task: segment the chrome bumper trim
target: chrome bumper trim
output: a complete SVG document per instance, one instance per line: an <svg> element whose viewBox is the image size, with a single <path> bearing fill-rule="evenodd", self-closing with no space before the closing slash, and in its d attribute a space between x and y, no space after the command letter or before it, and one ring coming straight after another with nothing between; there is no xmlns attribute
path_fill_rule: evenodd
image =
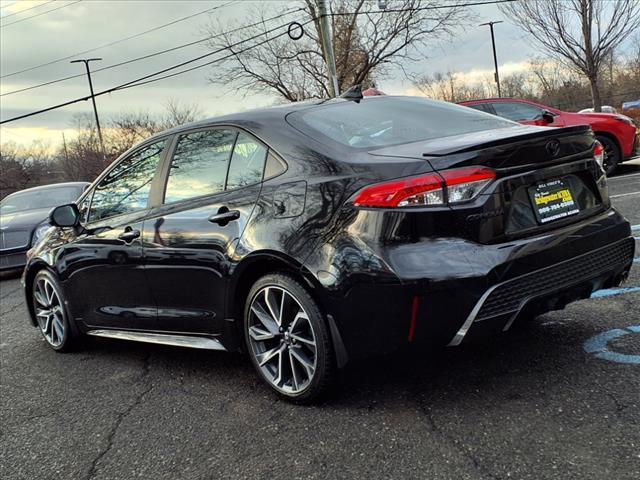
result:
<svg viewBox="0 0 640 480"><path fill-rule="evenodd" d="M460 345L474 321L478 313L488 296L497 288L503 284L501 283L495 285L487 290L476 304L465 321L461 327L454 336L447 346L456 346Z"/></svg>
<svg viewBox="0 0 640 480"><path fill-rule="evenodd" d="M618 241L613 244L604 246L563 261L510 279L492 286L485 292L476 304L467 318L447 346L457 346L461 344L476 318L480 310L488 297L495 289L517 280L552 268L557 266L606 249L628 241L628 237ZM510 313L512 314L503 327L503 331L509 330L525 303L532 298L541 296L553 292L554 289L539 292L535 295L527 297L521 301L517 310L511 310L503 313L506 314ZM567 288L582 282L591 280L599 276L608 271L610 267L599 270L586 277L582 278L575 282L564 285L560 288Z"/></svg>

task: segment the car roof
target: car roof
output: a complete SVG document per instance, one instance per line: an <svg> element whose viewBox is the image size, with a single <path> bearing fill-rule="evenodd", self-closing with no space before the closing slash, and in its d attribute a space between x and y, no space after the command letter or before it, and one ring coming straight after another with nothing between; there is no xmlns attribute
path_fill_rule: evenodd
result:
<svg viewBox="0 0 640 480"><path fill-rule="evenodd" d="M494 102L515 101L519 101L529 103L537 103L530 100L525 99L516 97L491 97L493 98L476 99L472 100L468 100L457 102L459 104L475 103L488 102Z"/></svg>
<svg viewBox="0 0 640 480"><path fill-rule="evenodd" d="M255 109L248 110L216 117L212 117L197 121L188 123L157 133L140 143L145 143L145 144L159 138L178 133L188 130L220 124L243 124L252 123L256 124L269 125L278 120L282 121L288 114L299 111L312 109L321 105L345 103L353 100L338 98L328 99L314 99ZM376 101L381 99L385 99L402 97L406 98L406 96L398 96L386 95L384 96L371 96L365 97L360 101Z"/></svg>
<svg viewBox="0 0 640 480"><path fill-rule="evenodd" d="M229 124L249 122L266 123L275 119L281 119L291 112L307 109L326 102L343 101L347 101L341 99L319 100L310 100L248 110L216 117L212 117L180 125L153 135L150 139L161 137L177 133L191 129L219 124Z"/></svg>

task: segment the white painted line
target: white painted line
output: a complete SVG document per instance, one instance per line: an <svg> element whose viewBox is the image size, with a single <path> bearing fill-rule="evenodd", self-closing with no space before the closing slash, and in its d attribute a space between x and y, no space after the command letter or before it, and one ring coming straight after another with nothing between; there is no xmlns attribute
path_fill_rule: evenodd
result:
<svg viewBox="0 0 640 480"><path fill-rule="evenodd" d="M640 194L640 191L635 191L637 192L632 192L621 194L615 195L611 195L610 198L616 198L633 195L637 195Z"/></svg>
<svg viewBox="0 0 640 480"><path fill-rule="evenodd" d="M624 175L613 177L607 177L607 180L610 181L616 180L629 178L631 177L640 176L640 173L635 173L633 174Z"/></svg>
<svg viewBox="0 0 640 480"><path fill-rule="evenodd" d="M631 230L634 231L640 230L640 224L636 225L631 226Z"/></svg>

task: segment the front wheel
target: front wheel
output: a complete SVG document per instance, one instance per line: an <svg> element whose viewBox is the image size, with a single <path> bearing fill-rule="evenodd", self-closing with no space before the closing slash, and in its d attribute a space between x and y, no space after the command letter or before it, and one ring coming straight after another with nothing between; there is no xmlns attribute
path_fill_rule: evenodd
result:
<svg viewBox="0 0 640 480"><path fill-rule="evenodd" d="M302 284L289 274L272 274L260 278L252 287L247 298L244 313L244 332L247 349L256 370L264 382L280 396L297 403L310 403L327 389L334 367L334 362L330 337L324 318L317 304Z"/></svg>
<svg viewBox="0 0 640 480"><path fill-rule="evenodd" d="M72 327L64 300L63 292L55 275L47 270L41 270L35 276L32 287L32 303L39 330L49 346L56 351L61 352L71 351L77 344L77 333Z"/></svg>
<svg viewBox="0 0 640 480"><path fill-rule="evenodd" d="M607 176L611 175L614 171L618 164L621 160L621 154L620 149L615 141L608 137L604 136L596 136L597 140L603 145L604 151L604 169Z"/></svg>

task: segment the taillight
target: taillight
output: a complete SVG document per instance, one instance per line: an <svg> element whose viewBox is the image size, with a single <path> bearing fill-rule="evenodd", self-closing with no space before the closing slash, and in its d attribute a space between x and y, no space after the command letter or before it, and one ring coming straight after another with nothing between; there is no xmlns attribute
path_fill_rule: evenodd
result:
<svg viewBox="0 0 640 480"><path fill-rule="evenodd" d="M600 166L600 167L604 169L604 148L602 144L598 141L595 141L594 147L593 150L593 154L594 158L596 161Z"/></svg>
<svg viewBox="0 0 640 480"><path fill-rule="evenodd" d="M455 204L472 200L490 183L495 179L495 172L489 169L480 167L470 167L450 170L376 184L365 188L358 193L354 202L355 206L389 208L415 206L440 206L450 203Z"/></svg>
<svg viewBox="0 0 640 480"><path fill-rule="evenodd" d="M458 203L468 201L474 198L490 183L495 179L495 171L484 168L465 168L463 169L451 170L440 172L445 180L447 189L447 199L449 203Z"/></svg>

